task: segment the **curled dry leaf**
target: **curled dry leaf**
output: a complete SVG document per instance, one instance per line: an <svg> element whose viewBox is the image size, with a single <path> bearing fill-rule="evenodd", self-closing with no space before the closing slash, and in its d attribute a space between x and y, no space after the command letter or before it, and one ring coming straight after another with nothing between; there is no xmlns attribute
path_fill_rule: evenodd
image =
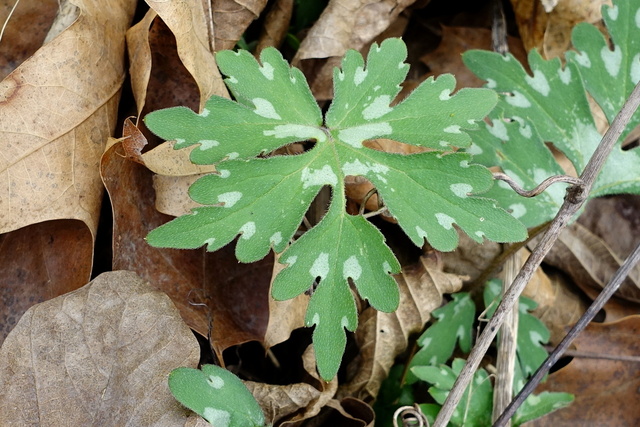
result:
<svg viewBox="0 0 640 427"><path fill-rule="evenodd" d="M360 50L386 29L398 16L403 10L415 2L415 0L330 0L327 6L302 42L298 51L292 62L295 66L301 66L306 75L316 99L321 100L331 99L333 95L332 84L333 68L340 65L340 59L348 49ZM318 62L312 60L323 60Z"/></svg>
<svg viewBox="0 0 640 427"><path fill-rule="evenodd" d="M299 383L288 385L275 385L246 381L245 383L261 406L267 420L272 424L278 422L295 413L292 417L288 418L282 425L296 424L317 415L320 411L335 394L338 386L337 377L328 383L320 379L316 371L316 363L312 345L305 350L302 357L304 368L309 375L316 380L316 386L306 383Z"/></svg>
<svg viewBox="0 0 640 427"><path fill-rule="evenodd" d="M492 262L502 251L502 245L489 241L479 244L462 232L458 232L460 240L457 248L451 252L445 252L440 255L444 266L444 271L455 274L468 277L464 282L473 282L490 266Z"/></svg>
<svg viewBox="0 0 640 427"><path fill-rule="evenodd" d="M169 28L175 37L179 56L187 70L191 73L197 84L200 92L200 110L211 95L229 96L216 65L211 46L206 15L203 8L203 3L199 0L170 1L156 0L146 0L147 4L153 9ZM150 66L149 62L140 63L140 67L146 68ZM132 75L140 74L132 70ZM136 99L145 99L139 95Z"/></svg>
<svg viewBox="0 0 640 427"><path fill-rule="evenodd" d="M78 290L37 305L28 310L0 349L0 425L36 425L46 420L46 425L111 425L170 426L185 425L189 414L170 394L167 383L167 374L178 366L196 366L199 358L199 347L189 328L183 323L175 307L166 295L152 288L133 272L117 271L103 274Z"/></svg>
<svg viewBox="0 0 640 427"><path fill-rule="evenodd" d="M536 393L543 391L569 392L575 395L575 400L570 406L527 424L527 426L627 426L637 425L640 415L640 406L636 404L640 382L640 362L620 359L626 356L637 357L640 353L640 316L631 316L617 322L601 324L592 322L577 338L573 343L579 355L575 355L569 364L548 377L548 381L536 389ZM614 359L603 359L609 357Z"/></svg>
<svg viewBox="0 0 640 427"><path fill-rule="evenodd" d="M574 223L566 228L560 235L557 242L547 256L544 261L567 273L579 287L589 287L600 290L605 286L622 264L624 260L613 252L605 242L579 223ZM633 302L640 302L640 266L636 265L617 291L616 296L621 297Z"/></svg>
<svg viewBox="0 0 640 427"><path fill-rule="evenodd" d="M289 28L294 6L294 0L277 0L271 7L265 19L264 26L257 44L256 53L259 54L265 48L271 46L278 48L284 40Z"/></svg>
<svg viewBox="0 0 640 427"><path fill-rule="evenodd" d="M423 256L417 264L406 267L395 278L400 290L400 307L393 313L379 312L369 307L360 315L359 326L356 332L356 338L361 354L353 363L357 364L357 373L348 383L341 385L338 396L351 396L370 403L377 395L382 381L387 377L396 357L407 348L409 336L420 332L430 317L430 313L441 305L443 295L459 291L462 286L463 277L443 272L441 264L435 260L434 256Z"/></svg>
<svg viewBox="0 0 640 427"><path fill-rule="evenodd" d="M127 46L130 64L129 69L132 91L135 101L137 109L137 117L140 117L146 101L147 90L151 73L152 61L152 57L149 38L149 29L157 15L153 9L149 9L143 19L129 29L126 34Z"/></svg>
<svg viewBox="0 0 640 427"><path fill-rule="evenodd" d="M552 2L542 2L538 0L511 0L520 34L527 52L535 47L547 60L564 54L571 46L571 32L576 23L587 22L601 26L601 5L606 4L611 5L611 0L567 0L559 1L554 6Z"/></svg>
<svg viewBox="0 0 640 427"><path fill-rule="evenodd" d="M213 20L215 31L215 51L228 49L232 49L249 26L261 13L267 3L267 0L219 0L213 3Z"/></svg>

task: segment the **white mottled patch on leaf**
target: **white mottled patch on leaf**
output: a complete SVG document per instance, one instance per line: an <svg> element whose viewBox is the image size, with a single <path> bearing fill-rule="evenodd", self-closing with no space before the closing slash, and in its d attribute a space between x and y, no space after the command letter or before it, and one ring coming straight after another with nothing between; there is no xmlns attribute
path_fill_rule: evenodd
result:
<svg viewBox="0 0 640 427"><path fill-rule="evenodd" d="M446 101L450 99L451 90L449 89L445 89L443 90L442 90L439 96L439 100L444 101Z"/></svg>
<svg viewBox="0 0 640 427"><path fill-rule="evenodd" d="M359 263L355 255L352 255L344 262L343 267L343 276L346 280L349 276L354 280L358 280L362 273L362 268Z"/></svg>
<svg viewBox="0 0 640 427"><path fill-rule="evenodd" d="M467 147L465 151L470 154L474 155L478 155L483 153L483 151L481 147L474 143L473 143L468 147Z"/></svg>
<svg viewBox="0 0 640 427"><path fill-rule="evenodd" d="M476 231L474 234L478 237L482 239L483 237L484 239L485 233L482 231ZM482 221L484 221L484 218L481 218Z"/></svg>
<svg viewBox="0 0 640 427"><path fill-rule="evenodd" d="M260 98L253 98L252 101L256 108L255 107L254 113L262 117L278 120L282 119L280 115L276 112L274 107L272 103L266 99Z"/></svg>
<svg viewBox="0 0 640 427"><path fill-rule="evenodd" d="M383 270L386 272L391 272L392 270L391 266L390 265L387 261L384 261L382 265Z"/></svg>
<svg viewBox="0 0 640 427"><path fill-rule="evenodd" d="M182 144L186 142L186 140L181 138L177 138L175 139L176 145L178 145Z"/></svg>
<svg viewBox="0 0 640 427"><path fill-rule="evenodd" d="M538 344L536 343L541 343L545 342L544 338L542 337L538 331L537 331L531 330L533 331L529 331L529 337L532 342Z"/></svg>
<svg viewBox="0 0 640 427"><path fill-rule="evenodd" d="M358 176L359 175L365 176L371 172L378 174L386 174L390 169L386 166L381 164L368 162L364 163L360 162L357 158L354 162L345 162L342 167L342 172L346 175Z"/></svg>
<svg viewBox="0 0 640 427"><path fill-rule="evenodd" d="M338 178L332 169L330 165L325 165L320 169L313 169L306 167L302 170L301 179L303 184L303 188L305 189L311 186L326 185L330 185L334 186L337 185Z"/></svg>
<svg viewBox="0 0 640 427"><path fill-rule="evenodd" d="M231 174L229 170L224 169L220 169L219 171L218 169L218 173L221 178L228 178L230 175Z"/></svg>
<svg viewBox="0 0 640 427"><path fill-rule="evenodd" d="M368 73L368 71L363 69L362 67L357 67L354 74L354 82L355 86L359 86L365 79Z"/></svg>
<svg viewBox="0 0 640 427"><path fill-rule="evenodd" d="M235 77L231 76L230 75L227 79L229 83L236 84L238 83L238 81Z"/></svg>
<svg viewBox="0 0 640 427"><path fill-rule="evenodd" d="M607 12L609 17L613 20L615 21L618 17L618 14L619 10L617 5L614 6L609 8L608 8Z"/></svg>
<svg viewBox="0 0 640 427"><path fill-rule="evenodd" d="M364 120L370 120L379 118L392 111L392 109L389 105L391 100L389 95L382 95L375 98L367 107L363 109L362 113Z"/></svg>
<svg viewBox="0 0 640 427"><path fill-rule="evenodd" d="M327 276L329 272L329 254L324 252L319 254L315 261L313 263L309 271L312 277L316 278L317 277L323 277L323 278Z"/></svg>
<svg viewBox="0 0 640 427"><path fill-rule="evenodd" d="M527 108L531 106L531 104L529 100L521 93L517 91L513 91L513 95L511 96L506 96L505 99L508 103L514 106L522 108Z"/></svg>
<svg viewBox="0 0 640 427"><path fill-rule="evenodd" d="M601 50L600 54L605 66L605 68L611 77L616 77L620 70L622 59L622 53L620 47L616 45L613 51L609 50L608 46L605 45Z"/></svg>
<svg viewBox="0 0 640 427"><path fill-rule="evenodd" d="M204 151L213 147L219 146L219 142L215 140L201 140L197 142L200 144L199 149Z"/></svg>
<svg viewBox="0 0 640 427"><path fill-rule="evenodd" d="M270 238L270 243L275 246L279 244L282 240L282 236L281 232L275 232Z"/></svg>
<svg viewBox="0 0 640 427"><path fill-rule="evenodd" d="M640 80L640 54L636 54L633 59L631 63L630 72L631 81L635 84L637 84Z"/></svg>
<svg viewBox="0 0 640 427"><path fill-rule="evenodd" d="M213 375L210 375L208 379L207 380L210 386L216 389L220 389L225 385L224 381L221 377Z"/></svg>
<svg viewBox="0 0 640 427"><path fill-rule="evenodd" d="M497 82L495 80L488 78L485 80L487 80L486 87L492 89L497 87Z"/></svg>
<svg viewBox="0 0 640 427"><path fill-rule="evenodd" d="M341 326L344 328L348 328L349 322L347 316L343 316L341 320Z"/></svg>
<svg viewBox="0 0 640 427"><path fill-rule="evenodd" d="M210 110L209 110L206 108L204 108L201 113L197 114L201 117L206 117L210 114Z"/></svg>
<svg viewBox="0 0 640 427"><path fill-rule="evenodd" d="M525 206L521 203L515 203L517 204L513 204L509 205L508 209L511 211L511 215L516 218L520 218L526 214L527 210Z"/></svg>
<svg viewBox="0 0 640 427"><path fill-rule="evenodd" d="M587 53L585 52L580 52L574 57L576 62L580 65L586 68L590 68L591 66L591 62L589 57Z"/></svg>
<svg viewBox="0 0 640 427"><path fill-rule="evenodd" d="M450 184L450 190L458 197L463 198L467 198L469 193L473 192L473 188L470 184L464 183L458 183L454 184Z"/></svg>
<svg viewBox="0 0 640 427"><path fill-rule="evenodd" d="M547 97L550 91L550 87L546 77L540 70L533 70L533 77L526 75L525 78L526 82L535 90L544 96Z"/></svg>
<svg viewBox="0 0 640 427"><path fill-rule="evenodd" d="M379 85L377 85L373 88L374 92L376 92L381 89L381 86Z"/></svg>
<svg viewBox="0 0 640 427"><path fill-rule="evenodd" d="M301 140L314 139L320 142L326 141L326 136L321 129L311 126L292 124L288 124L284 125L278 125L273 128L273 130L269 130L263 131L263 135L268 136L273 136L276 138L284 138L295 137Z"/></svg>
<svg viewBox="0 0 640 427"><path fill-rule="evenodd" d="M337 137L342 141L356 148L361 148L364 140L391 134L393 130L387 121L382 123L375 123L358 126L340 130Z"/></svg>
<svg viewBox="0 0 640 427"><path fill-rule="evenodd" d="M461 133L460 126L458 125L452 125L443 129L444 132L447 133L455 134L459 134Z"/></svg>
<svg viewBox="0 0 640 427"><path fill-rule="evenodd" d="M314 313L311 324L319 325L320 318L320 314L318 313Z"/></svg>
<svg viewBox="0 0 640 427"><path fill-rule="evenodd" d="M235 205L235 203L241 199L243 195L241 192L234 191L232 192L228 192L220 194L217 198L219 202L223 202L225 208L229 208Z"/></svg>
<svg viewBox="0 0 640 427"><path fill-rule="evenodd" d="M525 138L530 139L532 136L532 129L530 125L526 124L524 125L519 127L519 131L521 135Z"/></svg>
<svg viewBox="0 0 640 427"><path fill-rule="evenodd" d="M443 147L446 147L450 145L450 142L442 140L440 142L439 140L439 145Z"/></svg>
<svg viewBox="0 0 640 427"><path fill-rule="evenodd" d="M217 409L210 407L205 407L202 416L213 425L217 427L229 427L231 420L231 416L229 412L222 410Z"/></svg>
<svg viewBox="0 0 640 427"><path fill-rule="evenodd" d="M214 238L209 238L205 240L203 244L209 246L209 245L213 245L213 243L214 243L216 239Z"/></svg>
<svg viewBox="0 0 640 427"><path fill-rule="evenodd" d="M289 265L287 266L291 266L296 263L298 257L296 256L290 256L285 260L284 259L283 263Z"/></svg>
<svg viewBox="0 0 640 427"><path fill-rule="evenodd" d="M256 227L255 222L251 221L249 221L242 226L239 231L243 233L242 234L241 238L245 240L249 239L254 235L256 231Z"/></svg>
<svg viewBox="0 0 640 427"><path fill-rule="evenodd" d="M269 63L265 61L259 69L260 71L264 76L266 78L269 80L274 80L274 70L273 66Z"/></svg>
<svg viewBox="0 0 640 427"><path fill-rule="evenodd" d="M235 152L231 152L226 155L227 159L230 160L238 158L239 154L240 153Z"/></svg>
<svg viewBox="0 0 640 427"><path fill-rule="evenodd" d="M486 125L488 131L497 138L503 141L508 141L509 139L508 133L505 125L503 121L498 119L492 121L492 126Z"/></svg>
<svg viewBox="0 0 640 427"><path fill-rule="evenodd" d="M565 67L565 69L558 69L558 75L563 84L567 85L570 83L571 79L571 70L569 67Z"/></svg>
<svg viewBox="0 0 640 427"><path fill-rule="evenodd" d="M464 160L460 162L459 165L462 168L468 168L470 166L468 161L466 160Z"/></svg>
<svg viewBox="0 0 640 427"><path fill-rule="evenodd" d="M447 230L450 230L452 227L452 225L455 221L455 219L443 213L436 213L435 216L438 222L441 226Z"/></svg>
<svg viewBox="0 0 640 427"><path fill-rule="evenodd" d="M420 238L427 239L427 235L426 231L424 231L421 227L417 226L416 227L416 232Z"/></svg>
<svg viewBox="0 0 640 427"><path fill-rule="evenodd" d="M635 17L635 23L638 28L640 28L640 10L639 8L636 12Z"/></svg>

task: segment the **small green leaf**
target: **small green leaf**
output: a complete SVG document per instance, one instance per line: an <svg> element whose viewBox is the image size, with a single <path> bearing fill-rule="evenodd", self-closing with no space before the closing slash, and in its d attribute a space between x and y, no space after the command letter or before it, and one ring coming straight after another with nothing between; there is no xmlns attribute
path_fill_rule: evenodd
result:
<svg viewBox="0 0 640 427"><path fill-rule="evenodd" d="M420 347L419 351L415 354L410 363L410 367L431 365L435 366L445 363L451 358L457 341L463 352L468 353L471 347L472 335L472 329L475 318L475 304L468 293L456 293L451 295L453 300L444 306L432 312L433 317L437 319L420 337L417 342ZM407 383L414 383L417 378L410 373L407 377Z"/></svg>
<svg viewBox="0 0 640 427"><path fill-rule="evenodd" d="M550 333L546 326L536 317L529 313L537 307L535 301L525 297L521 297L519 301L519 313L517 347L517 356L525 376L531 376L546 359L548 355L542 344L548 342L550 337ZM491 317L495 311L499 302L499 297L501 286L501 282L495 279L488 282L484 292L484 301L487 308L487 316Z"/></svg>
<svg viewBox="0 0 640 427"><path fill-rule="evenodd" d="M212 365L203 365L201 370L185 367L174 369L169 376L169 387L173 395L181 404L194 411L216 427L261 427L265 425L264 414L253 396L240 379L228 371L218 366Z"/></svg>

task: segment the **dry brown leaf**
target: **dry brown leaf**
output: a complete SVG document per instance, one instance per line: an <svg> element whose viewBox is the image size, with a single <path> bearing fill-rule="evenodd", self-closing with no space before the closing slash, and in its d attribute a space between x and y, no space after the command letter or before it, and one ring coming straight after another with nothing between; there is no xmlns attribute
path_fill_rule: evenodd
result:
<svg viewBox="0 0 640 427"><path fill-rule="evenodd" d="M261 13L267 3L267 0L218 0L213 3L213 20L215 31L215 51L228 49L232 49L249 26Z"/></svg>
<svg viewBox="0 0 640 427"><path fill-rule="evenodd" d="M152 56L149 37L149 30L157 15L153 9L149 9L143 18L136 24L129 29L126 34L127 47L130 64L129 69L132 91L137 108L137 117L139 118L145 105L148 86L151 73L152 63Z"/></svg>
<svg viewBox="0 0 640 427"><path fill-rule="evenodd" d="M407 348L409 336L422 330L429 319L432 311L442 304L442 295L460 291L463 277L442 272L442 265L432 256L423 256L418 264L403 268L402 274L394 276L400 290L400 305L394 313L383 313L368 307L360 316L359 326L356 332L356 340L360 349L360 356L353 362L357 367L357 373L348 383L341 385L338 396L352 396L370 403L377 395L382 381L387 377L396 357Z"/></svg>
<svg viewBox="0 0 640 427"><path fill-rule="evenodd" d="M166 295L153 289L132 272L119 271L102 274L82 288L68 294L37 305L28 310L0 349L0 425L34 425L71 426L94 425L176 426L185 424L189 413L169 394L167 374L177 366L196 366L199 358L199 347L191 331L181 320L178 312Z"/></svg>
<svg viewBox="0 0 640 427"><path fill-rule="evenodd" d="M546 390L571 393L575 394L575 401L568 407L550 414L526 425L528 427L541 426L636 426L640 417L640 406L636 404L640 385L640 363L630 361L601 359L593 356L630 356L637 357L640 353L640 316L632 316L617 322L602 324L592 323L573 341L577 351L592 354L581 357L575 356L569 364L555 373L550 375L546 383L536 389L536 393Z"/></svg>
<svg viewBox="0 0 640 427"><path fill-rule="evenodd" d="M492 50L491 31L483 28L455 27L442 26L442 39L437 49L422 56L420 60L430 68L430 72L424 77L435 76L446 73L455 74L457 90L466 87L482 87L485 82L477 77L463 64L461 55L468 50L475 49ZM507 39L510 52L523 64L527 63L526 54L521 40L510 36Z"/></svg>
<svg viewBox="0 0 640 427"><path fill-rule="evenodd" d="M301 66L306 75L314 95L319 100L327 100L332 98L332 82L333 68L338 66L342 57L348 49L360 50L389 27L403 10L415 2L414 0L330 0L327 6L302 42L292 62L295 66Z"/></svg>
<svg viewBox="0 0 640 427"><path fill-rule="evenodd" d="M289 28L294 6L294 0L277 0L271 7L265 19L264 26L259 39L256 49L257 55L265 48L271 46L278 48L284 40Z"/></svg>
<svg viewBox="0 0 640 427"><path fill-rule="evenodd" d="M502 248L500 244L486 240L480 245L463 232L458 231L459 245L454 251L441 253L441 257L444 265L444 271L455 274L468 277L467 282L475 282L478 277L489 267L494 259L502 252Z"/></svg>
<svg viewBox="0 0 640 427"><path fill-rule="evenodd" d="M188 188L203 175L175 176L153 175L153 184L156 194L156 208L159 212L176 217L190 213L192 209L201 206L192 200L188 195Z"/></svg>
<svg viewBox="0 0 640 427"><path fill-rule="evenodd" d="M605 242L578 222L567 227L560 235L558 240L545 259L547 263L552 265L567 273L579 287L589 287L600 290L605 286L622 264L623 260L612 251ZM632 302L640 302L640 266L636 265L615 294Z"/></svg>
<svg viewBox="0 0 640 427"><path fill-rule="evenodd" d="M110 198L113 212L113 251L112 268L116 270L128 270L137 272L141 277L169 295L178 308L187 325L204 336L209 332L208 308L192 304L197 303L203 298L204 274L204 251L184 251L151 247L144 239L151 230L171 219L154 209L154 194L152 186L152 173L142 165L131 161L122 156L124 141L114 144L104 153L101 164L101 174ZM125 125L125 138L128 130Z"/></svg>
<svg viewBox="0 0 640 427"><path fill-rule="evenodd" d="M79 288L85 284L91 274L93 245L89 229L79 221L56 220L39 223L0 236L0 328L0 345L17 323L25 311L33 305Z"/></svg>
<svg viewBox="0 0 640 427"><path fill-rule="evenodd" d="M191 73L198 86L200 93L200 111L206 102L213 94L228 97L228 93L218 70L209 41L209 33L202 2L198 0L168 1L163 0L144 0L152 8L169 28L175 37L179 56L187 70ZM149 66L148 62L140 64L144 69ZM138 73L132 71L132 75Z"/></svg>
<svg viewBox="0 0 640 427"><path fill-rule="evenodd" d="M321 424L314 424L312 421L311 425L336 425L341 426L343 425L369 427L373 427L375 422L375 413L372 407L366 403L358 399L347 397L339 401L334 399L328 402L326 408L333 411L325 411L326 415L317 418L321 418Z"/></svg>
<svg viewBox="0 0 640 427"><path fill-rule="evenodd" d="M545 12L545 6L538 0L511 0L521 38L527 51L536 47L543 57L550 59L560 56L571 47L571 32L574 26L582 21L596 24L602 28L601 22L601 8L603 4L611 5L611 0L559 0L550 13Z"/></svg>
<svg viewBox="0 0 640 427"><path fill-rule="evenodd" d="M57 219L77 219L86 223L93 235L96 231L102 191L98 165L105 144L115 125L120 89L125 78L124 61L124 34L132 17L136 2L128 0L113 0L98 7L91 1L76 1L82 13L79 18L55 39L40 49L0 83L0 149L3 153L0 163L0 174L4 186L0 191L0 232L6 232L39 222Z"/></svg>
<svg viewBox="0 0 640 427"><path fill-rule="evenodd" d="M16 5L16 0L2 0L0 4L0 27L6 23L0 45L0 79L6 76L41 47L43 43L56 14L59 4L57 0L20 0ZM25 32L25 28L30 29ZM11 12L14 6L15 10Z"/></svg>
<svg viewBox="0 0 640 427"><path fill-rule="evenodd" d="M306 383L299 383L288 385L275 385L246 381L245 383L261 406L268 422L274 424L283 420L288 417L281 425L297 424L302 421L314 417L335 395L338 385L337 377L328 383L320 379L316 371L316 361L312 346L308 346L302 356L303 364L306 371L316 382L316 386Z"/></svg>

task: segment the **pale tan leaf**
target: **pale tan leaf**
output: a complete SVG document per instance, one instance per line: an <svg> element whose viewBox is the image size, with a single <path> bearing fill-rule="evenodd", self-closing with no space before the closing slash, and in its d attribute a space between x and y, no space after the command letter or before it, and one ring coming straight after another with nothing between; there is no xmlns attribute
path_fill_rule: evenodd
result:
<svg viewBox="0 0 640 427"><path fill-rule="evenodd" d="M317 99L322 100L332 99L332 87L331 83L333 68L339 65L340 59L348 49L360 50L389 27L403 10L415 2L414 0L330 0L327 6L302 43L292 62L295 66L301 65L306 74L313 92ZM305 60L326 59L319 64L303 64Z"/></svg>
<svg viewBox="0 0 640 427"><path fill-rule="evenodd" d="M201 206L188 197L188 192L189 186L203 175L176 176L154 175L153 180L153 184L156 194L156 209L165 214L177 217L190 213L192 209Z"/></svg>
<svg viewBox="0 0 640 427"><path fill-rule="evenodd" d="M146 0L147 4L152 8L170 29L176 38L178 53L184 65L194 78L200 91L200 111L206 102L213 94L228 97L228 93L218 70L211 47L206 15L203 8L203 3L199 0L168 1L164 0ZM140 65L146 67L147 63Z"/></svg>
<svg viewBox="0 0 640 427"><path fill-rule="evenodd" d="M130 63L129 70L133 95L137 106L137 116L140 117L146 101L147 90L151 72L152 62L152 56L149 41L149 29L157 14L153 9L149 9L142 20L128 30L126 35L128 54Z"/></svg>
<svg viewBox="0 0 640 427"><path fill-rule="evenodd" d="M316 371L316 361L312 346L308 346L302 357L304 368L311 377L315 379L316 386L306 383L299 383L288 385L275 385L246 381L245 383L261 406L268 422L274 424L295 413L281 425L295 424L317 415L320 411L335 395L338 385L337 377L328 383L320 379Z"/></svg>
<svg viewBox="0 0 640 427"><path fill-rule="evenodd" d="M383 313L367 307L360 316L359 326L356 332L356 340L360 348L360 356L354 362L358 368L356 375L348 383L341 385L338 396L352 396L369 403L377 396L381 383L387 376L397 356L407 348L409 336L420 332L430 317L432 311L441 305L443 295L459 291L462 286L463 277L443 272L441 263L436 260L435 255L423 256L417 264L403 268L402 273L395 276L400 290L400 305L394 313Z"/></svg>
<svg viewBox="0 0 640 427"><path fill-rule="evenodd" d="M120 90L125 77L124 62L124 36L137 2L130 0L112 0L97 7L94 1L79 1L80 16L72 25L52 41L41 48L0 83L0 161L0 232L5 232L46 220L61 219L76 219L84 222L94 235L96 231L102 192L98 163L107 139L114 131Z"/></svg>
<svg viewBox="0 0 640 427"><path fill-rule="evenodd" d="M213 17L215 32L215 51L228 49L232 49L249 26L261 13L267 3L267 0L218 0L213 3Z"/></svg>
<svg viewBox="0 0 640 427"><path fill-rule="evenodd" d="M153 289L132 272L118 271L102 274L87 285L75 291L37 305L28 310L0 349L0 425L41 425L64 426L99 425L171 426L184 425L189 414L170 394L167 382L167 373L179 366L196 366L199 358L199 347L192 333L182 321L174 305L165 294Z"/></svg>

